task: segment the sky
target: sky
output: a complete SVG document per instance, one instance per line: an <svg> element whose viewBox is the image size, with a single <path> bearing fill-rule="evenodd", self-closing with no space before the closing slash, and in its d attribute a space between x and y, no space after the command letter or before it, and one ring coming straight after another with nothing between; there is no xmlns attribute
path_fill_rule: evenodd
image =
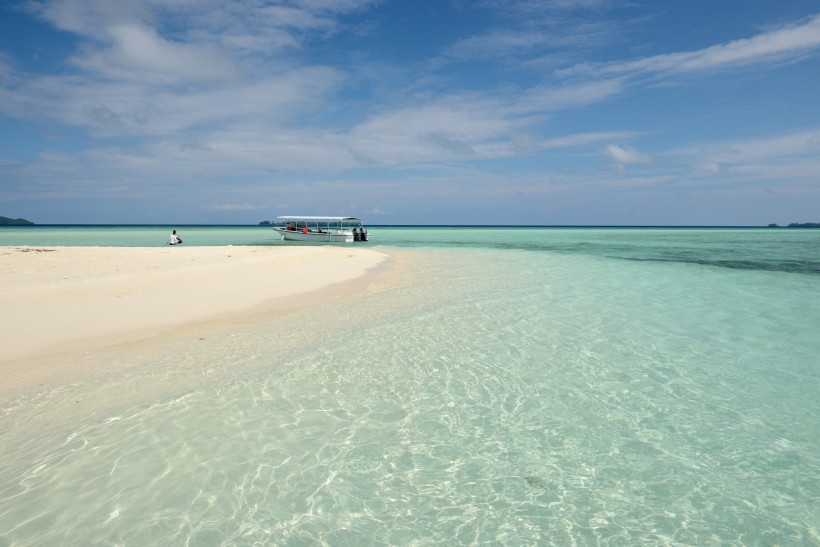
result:
<svg viewBox="0 0 820 547"><path fill-rule="evenodd" d="M820 222L820 2L814 0L199 0L7 0L0 4L0 215L39 223L202 224L253 224L282 215L355 215L372 224L685 225L757 225Z"/></svg>

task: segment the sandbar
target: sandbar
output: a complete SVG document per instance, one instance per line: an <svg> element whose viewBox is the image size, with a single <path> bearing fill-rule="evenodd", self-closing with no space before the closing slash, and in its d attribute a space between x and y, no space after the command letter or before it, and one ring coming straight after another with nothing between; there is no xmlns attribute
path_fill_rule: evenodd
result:
<svg viewBox="0 0 820 547"><path fill-rule="evenodd" d="M0 247L0 378L18 363L58 353L75 352L167 333L178 327L225 318L268 312L303 305L317 294L329 295L334 287L343 287L373 271L387 259L387 255L370 249L330 246L299 246L277 247L234 246L202 247L170 246L166 247Z"/></svg>

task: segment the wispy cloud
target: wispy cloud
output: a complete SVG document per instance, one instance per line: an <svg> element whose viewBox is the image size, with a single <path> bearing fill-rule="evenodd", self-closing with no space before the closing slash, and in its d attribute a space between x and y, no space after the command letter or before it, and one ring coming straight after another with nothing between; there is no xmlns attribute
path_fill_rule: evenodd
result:
<svg viewBox="0 0 820 547"><path fill-rule="evenodd" d="M815 15L801 22L758 34L750 38L737 40L693 51L657 55L631 61L623 61L608 63L590 63L578 65L562 72L564 76L580 75L597 76L625 76L651 73L685 73L746 66L756 64L769 64L793 61L810 52L820 49L820 15Z"/></svg>
<svg viewBox="0 0 820 547"><path fill-rule="evenodd" d="M540 146L544 148L559 148L579 146L583 146L617 139L618 140L633 139L641 136L641 133L633 132L620 131L618 132L598 132L582 133L564 136L559 138L547 139L540 143Z"/></svg>
<svg viewBox="0 0 820 547"><path fill-rule="evenodd" d="M29 3L31 10L61 30L104 41L110 27L126 23L139 23L158 27L163 25L181 40L195 40L218 35L236 36L243 35L261 37L272 31L292 32L318 29L326 31L340 27L338 16L353 13L379 4L382 0L298 0L291 2L272 3L249 0L221 0L181 1L145 0L138 2L105 2L97 0L40 0ZM170 25L166 21L187 21L184 26Z"/></svg>
<svg viewBox="0 0 820 547"><path fill-rule="evenodd" d="M608 9L628 2L621 0L477 0L477 5L503 15L512 16L516 18L539 16L554 16L571 12L587 12Z"/></svg>
<svg viewBox="0 0 820 547"><path fill-rule="evenodd" d="M267 208L266 206L247 204L213 204L202 207L204 210L217 211L242 211L263 210Z"/></svg>
<svg viewBox="0 0 820 547"><path fill-rule="evenodd" d="M444 49L442 57L454 61L480 59L487 60L494 59L512 62L512 69L535 64L546 64L544 59L570 59L609 42L624 32L624 20L617 22L603 15L626 5L620 0L483 0L470 4L470 8L479 8L489 11L498 22L496 27L457 40Z"/></svg>
<svg viewBox="0 0 820 547"><path fill-rule="evenodd" d="M810 193L816 195L820 192L820 148L816 144L820 134L820 129L763 138L702 143L692 146L668 150L664 154L665 158L679 165L688 166L690 174L710 180L715 189L723 186L754 188L762 185L769 189L776 188L780 191L795 193Z"/></svg>
<svg viewBox="0 0 820 547"><path fill-rule="evenodd" d="M480 35L475 35L462 39L447 47L444 54L448 58L460 60L490 58L501 58L520 54L543 46L553 39L549 34L542 32L503 29Z"/></svg>
<svg viewBox="0 0 820 547"><path fill-rule="evenodd" d="M669 155L675 155L697 157L707 157L713 161L724 164L731 164L766 161L774 159L786 159L804 156L813 157L820 163L820 128L817 129L773 136L764 138L703 143L693 146L678 148L669 151Z"/></svg>

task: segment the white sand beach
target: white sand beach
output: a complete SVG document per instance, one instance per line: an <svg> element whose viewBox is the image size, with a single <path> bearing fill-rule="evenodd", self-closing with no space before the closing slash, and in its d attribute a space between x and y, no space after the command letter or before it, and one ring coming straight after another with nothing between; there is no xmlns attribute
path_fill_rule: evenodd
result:
<svg viewBox="0 0 820 547"><path fill-rule="evenodd" d="M71 247L0 247L0 377L18 367L16 363L57 353L74 352L150 337L187 325L294 307L355 288L348 282L362 277L386 259L388 255L372 250L344 247L176 247L155 248Z"/></svg>

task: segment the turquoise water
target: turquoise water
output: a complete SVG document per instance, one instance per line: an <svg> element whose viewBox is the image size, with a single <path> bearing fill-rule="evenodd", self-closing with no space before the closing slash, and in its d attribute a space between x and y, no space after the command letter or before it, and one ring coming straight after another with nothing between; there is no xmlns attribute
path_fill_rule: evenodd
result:
<svg viewBox="0 0 820 547"><path fill-rule="evenodd" d="M601 544L612 545L814 545L820 543L820 335L820 230L723 229L506 229L371 228L371 247L393 254L395 270L356 294L279 317L181 331L175 336L83 354L73 358L96 373L0 402L0 545L96 544L281 545ZM0 245L163 244L166 230L153 228L0 230ZM211 228L179 227L186 244L281 244L263 228Z"/></svg>

